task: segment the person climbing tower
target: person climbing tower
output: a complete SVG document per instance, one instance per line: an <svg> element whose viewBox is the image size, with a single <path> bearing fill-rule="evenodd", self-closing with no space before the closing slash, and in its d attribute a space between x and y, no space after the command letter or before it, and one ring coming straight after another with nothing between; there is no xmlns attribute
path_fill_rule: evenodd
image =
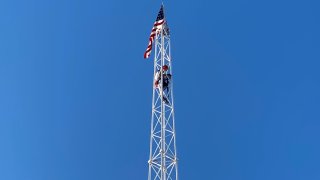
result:
<svg viewBox="0 0 320 180"><path fill-rule="evenodd" d="M163 92L167 92L163 94L163 100L167 105L169 102L166 96L169 96L169 86L171 78L171 74L168 73L169 67L167 65L163 65L165 66L162 66L162 88ZM159 85L161 81L161 72L159 69L156 73L155 78L155 80L154 84L155 88L159 88L160 91L161 86L159 86Z"/></svg>

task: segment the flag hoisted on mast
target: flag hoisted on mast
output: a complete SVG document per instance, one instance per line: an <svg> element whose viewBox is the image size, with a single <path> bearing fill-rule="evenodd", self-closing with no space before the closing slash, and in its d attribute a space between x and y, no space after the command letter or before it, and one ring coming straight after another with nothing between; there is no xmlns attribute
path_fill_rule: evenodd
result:
<svg viewBox="0 0 320 180"><path fill-rule="evenodd" d="M163 5L161 5L161 7L159 11L158 15L155 22L154 23L149 39L148 47L147 48L144 54L144 58L146 59L149 58L150 54L152 50L152 46L154 39L156 35L163 27L163 25L166 25L167 33L169 32L167 26L165 22L164 12L163 9Z"/></svg>
<svg viewBox="0 0 320 180"><path fill-rule="evenodd" d="M172 66L170 44L170 34L164 14L164 8L162 4L155 22L154 23L149 39L148 46L144 54L144 58L149 58L150 56L153 44L154 44L154 78L153 87L152 110L151 126L150 149L150 156L148 162L149 165L148 180L178 180L178 168L176 146L175 119L174 114L173 88L172 73L173 75Z"/></svg>

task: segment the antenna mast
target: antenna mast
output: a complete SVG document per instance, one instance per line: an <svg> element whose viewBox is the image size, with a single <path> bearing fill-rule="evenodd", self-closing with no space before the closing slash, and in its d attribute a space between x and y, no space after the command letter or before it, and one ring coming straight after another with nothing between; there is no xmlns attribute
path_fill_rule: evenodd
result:
<svg viewBox="0 0 320 180"><path fill-rule="evenodd" d="M154 57L154 80L153 87L152 110L151 126L150 149L150 157L148 162L149 166L148 180L178 180L178 170L177 161L176 142L175 121L174 114L173 87L172 74L173 76L170 46L170 36L169 29L165 20L164 26L157 30L154 41L155 50Z"/></svg>

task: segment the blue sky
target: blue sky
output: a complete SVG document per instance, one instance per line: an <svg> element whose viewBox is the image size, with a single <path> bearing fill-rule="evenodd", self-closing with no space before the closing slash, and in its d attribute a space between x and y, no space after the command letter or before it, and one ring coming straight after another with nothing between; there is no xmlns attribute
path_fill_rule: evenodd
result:
<svg viewBox="0 0 320 180"><path fill-rule="evenodd" d="M147 179L147 166L151 111L152 81L152 61L142 59L151 28L160 6L161 1L87 0L26 1L18 0L5 0L0 2L0 21L1 27L0 42L0 180L110 180ZM171 31L172 56L174 69L176 124L180 180L212 180L320 180L320 112L320 61L320 23L319 0L271 0L265 1L243 0L199 1L165 1L165 10Z"/></svg>

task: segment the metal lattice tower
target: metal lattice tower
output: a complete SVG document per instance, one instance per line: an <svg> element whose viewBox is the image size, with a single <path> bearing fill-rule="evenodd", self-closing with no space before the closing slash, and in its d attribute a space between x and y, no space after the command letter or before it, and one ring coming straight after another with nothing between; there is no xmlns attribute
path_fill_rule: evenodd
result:
<svg viewBox="0 0 320 180"><path fill-rule="evenodd" d="M170 37L167 22L157 32L154 41L155 50L154 57L154 79L153 88L152 111L151 127L150 148L150 157L148 162L149 166L148 180L178 180L177 154L176 149L176 143L175 122L174 113L173 90L172 92L173 84L172 77L173 73L172 68L172 64L170 50Z"/></svg>

